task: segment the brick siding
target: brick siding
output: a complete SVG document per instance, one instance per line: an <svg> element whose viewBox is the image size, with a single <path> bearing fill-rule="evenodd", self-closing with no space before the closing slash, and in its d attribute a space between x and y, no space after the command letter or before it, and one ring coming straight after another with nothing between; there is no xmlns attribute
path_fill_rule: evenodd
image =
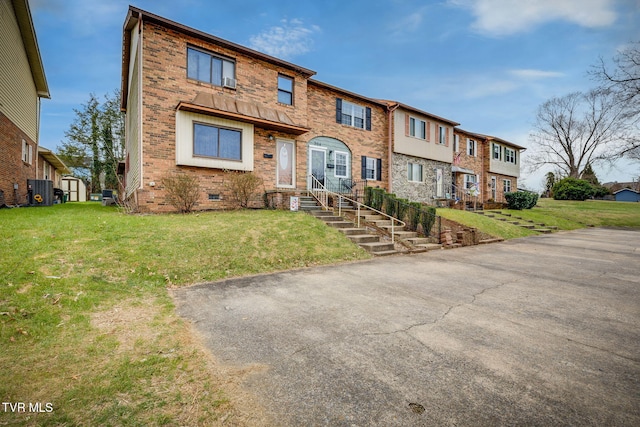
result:
<svg viewBox="0 0 640 427"><path fill-rule="evenodd" d="M4 200L7 205L13 205L26 203L28 199L27 179L36 179L37 146L29 137L10 120L6 116L0 112L0 189L4 194ZM32 148L32 164L30 165L22 161L22 141L25 140ZM18 184L18 190L14 192L14 184Z"/></svg>

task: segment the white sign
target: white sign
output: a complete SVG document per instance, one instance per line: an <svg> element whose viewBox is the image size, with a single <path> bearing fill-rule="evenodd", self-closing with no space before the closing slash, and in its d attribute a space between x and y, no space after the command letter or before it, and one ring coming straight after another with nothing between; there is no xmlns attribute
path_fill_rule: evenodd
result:
<svg viewBox="0 0 640 427"><path fill-rule="evenodd" d="M293 211L298 211L299 209L299 197L295 196L291 196L290 199L290 210Z"/></svg>

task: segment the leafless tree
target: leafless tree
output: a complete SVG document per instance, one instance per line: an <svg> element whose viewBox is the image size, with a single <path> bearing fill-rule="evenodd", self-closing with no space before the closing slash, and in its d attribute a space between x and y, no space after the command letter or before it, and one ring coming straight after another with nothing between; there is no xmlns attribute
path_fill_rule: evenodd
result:
<svg viewBox="0 0 640 427"><path fill-rule="evenodd" d="M630 124L634 131L626 137L626 145L622 147L621 155L636 160L640 160L640 42L634 42L629 44L614 57L612 66L608 66L606 62L601 58L598 64L592 67L589 73L602 87L613 92L615 96L626 108L626 119Z"/></svg>
<svg viewBox="0 0 640 427"><path fill-rule="evenodd" d="M530 136L532 147L529 163L533 170L545 165L551 165L559 169L565 177L580 178L586 165L607 161L613 161L620 157L633 131L632 127L627 119L626 106L618 101L611 90L597 89L586 93L578 92L571 93L565 96L552 98L540 106L537 113L534 129Z"/></svg>

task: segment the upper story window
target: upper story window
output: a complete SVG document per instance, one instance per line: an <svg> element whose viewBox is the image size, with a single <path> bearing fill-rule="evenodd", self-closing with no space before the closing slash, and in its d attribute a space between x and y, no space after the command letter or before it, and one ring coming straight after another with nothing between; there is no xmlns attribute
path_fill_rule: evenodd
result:
<svg viewBox="0 0 640 427"><path fill-rule="evenodd" d="M516 154L515 150L508 148L505 147L505 162L516 164Z"/></svg>
<svg viewBox="0 0 640 427"><path fill-rule="evenodd" d="M459 146L459 135L454 135L453 151L456 152L458 152Z"/></svg>
<svg viewBox="0 0 640 427"><path fill-rule="evenodd" d="M365 107L345 101L339 98L336 98L336 122L342 124L351 126L362 129L371 130L371 110L369 107Z"/></svg>
<svg viewBox="0 0 640 427"><path fill-rule="evenodd" d="M284 104L293 105L293 79L289 77L282 75L278 75L278 102Z"/></svg>
<svg viewBox="0 0 640 427"><path fill-rule="evenodd" d="M439 144L446 145L447 145L447 139L448 141L447 135L447 131L446 127L440 126L438 126L438 132L439 132L438 136L438 140Z"/></svg>
<svg viewBox="0 0 640 427"><path fill-rule="evenodd" d="M187 54L187 76L188 78L204 82L214 85L235 88L236 84L235 77L235 62L231 59L208 53L204 51L189 47Z"/></svg>
<svg viewBox="0 0 640 427"><path fill-rule="evenodd" d="M495 144L493 144L493 159L499 160L501 157L501 148L499 145Z"/></svg>
<svg viewBox="0 0 640 427"><path fill-rule="evenodd" d="M467 139L467 154L470 156L476 156L476 141L471 139Z"/></svg>
<svg viewBox="0 0 640 427"><path fill-rule="evenodd" d="M194 123L193 139L193 155L198 156L234 160L242 160L242 130L230 129L199 123Z"/></svg>
<svg viewBox="0 0 640 427"><path fill-rule="evenodd" d="M426 139L426 122L422 120L414 118L415 117L410 117L409 122L409 135L415 137L422 139Z"/></svg>

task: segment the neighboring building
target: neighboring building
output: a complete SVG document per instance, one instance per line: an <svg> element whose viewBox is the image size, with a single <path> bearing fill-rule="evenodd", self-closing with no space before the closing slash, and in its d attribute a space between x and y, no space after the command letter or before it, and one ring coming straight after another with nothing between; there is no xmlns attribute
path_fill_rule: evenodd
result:
<svg viewBox="0 0 640 427"><path fill-rule="evenodd" d="M452 178L453 183L452 190L452 198L459 203L472 202L478 202L482 203L486 191L482 191L484 188L482 184L484 178L486 137L461 129L457 128L454 131L453 155Z"/></svg>
<svg viewBox="0 0 640 427"><path fill-rule="evenodd" d="M640 202L640 192L629 188L623 188L613 193L616 201L623 202Z"/></svg>
<svg viewBox="0 0 640 427"><path fill-rule="evenodd" d="M230 208L230 195L225 184L231 173L251 171L263 179L265 190L303 191L311 184L308 175L313 175L329 187L354 184L349 181L367 178L371 185L386 187L388 171L387 105L311 79L315 72L182 25L130 6L124 27L122 82L122 107L126 114L126 155L124 171L125 195L142 211L168 211L173 209L167 202L162 185L162 178L171 174L189 174L197 178L203 191L197 209ZM263 199L259 197L253 203L259 205Z"/></svg>
<svg viewBox="0 0 640 427"><path fill-rule="evenodd" d="M62 181L63 175L69 175L71 172L61 159L51 151L39 145L38 150L38 173L36 179L47 180L52 181L54 188L62 189Z"/></svg>
<svg viewBox="0 0 640 427"><path fill-rule="evenodd" d="M521 152L525 150L525 148L511 142L492 136L482 135L486 141L484 148L484 167L487 190L486 195L483 199L484 202L490 201L501 202L506 202L504 194L508 192L513 192L517 191L517 181L520 175Z"/></svg>
<svg viewBox="0 0 640 427"><path fill-rule="evenodd" d="M393 165L391 191L399 197L414 201L432 204L439 200L447 200L451 198L452 178L452 164L454 148L454 127L460 123L445 119L400 103L392 103L393 113L392 127L393 147Z"/></svg>
<svg viewBox="0 0 640 427"><path fill-rule="evenodd" d="M28 192L27 181L38 178L38 138L40 115L40 98L51 98L39 50L32 18L27 0L5 0L0 3L0 68L0 204L5 203L11 205L28 203Z"/></svg>
<svg viewBox="0 0 640 427"><path fill-rule="evenodd" d="M476 196L479 203L493 202L506 202L504 193L517 191L518 180L520 173L521 154L525 148L511 142L492 136L467 131L460 129L455 129L453 172L454 176L454 193L458 199L470 201L469 195L473 200Z"/></svg>

